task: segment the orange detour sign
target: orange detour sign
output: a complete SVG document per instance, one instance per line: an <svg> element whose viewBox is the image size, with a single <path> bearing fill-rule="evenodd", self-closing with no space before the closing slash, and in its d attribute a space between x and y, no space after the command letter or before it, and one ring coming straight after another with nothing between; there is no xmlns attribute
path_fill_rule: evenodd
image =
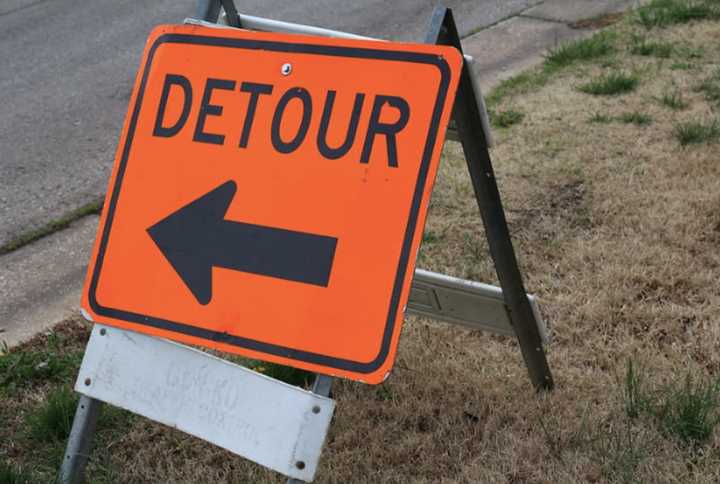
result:
<svg viewBox="0 0 720 484"><path fill-rule="evenodd" d="M188 26L158 26L148 40L118 150L83 295L83 307L93 321L328 374L376 383L385 379L392 367L429 201L462 62L461 54L452 47L332 39Z"/></svg>

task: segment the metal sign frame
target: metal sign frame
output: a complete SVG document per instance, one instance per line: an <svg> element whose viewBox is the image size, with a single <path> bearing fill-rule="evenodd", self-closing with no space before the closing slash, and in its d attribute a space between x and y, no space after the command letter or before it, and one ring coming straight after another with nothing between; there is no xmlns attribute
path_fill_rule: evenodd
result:
<svg viewBox="0 0 720 484"><path fill-rule="evenodd" d="M539 326L528 299L515 254L492 165L485 131L481 128L483 124L472 73L466 60L463 67L456 97L453 115L484 226L490 252L502 290L509 317L514 329L532 382L536 389L550 390L555 386L543 347ZM426 43L435 43L454 46L462 52L462 47L456 24L451 9L437 6L432 16L430 29L425 39Z"/></svg>
<svg viewBox="0 0 720 484"><path fill-rule="evenodd" d="M488 149L492 142L484 101L471 70L473 59L466 55L456 96L451 127L446 138L461 142L492 258L501 288L417 269L413 281L407 311L450 323L517 337L531 381L536 390L551 390L554 384L543 346L547 339L547 330L541 317L536 299L526 293L509 232ZM152 347L163 346L192 358L215 358L178 344L124 330L95 325L76 385L76 390L81 394L58 479L62 484L82 482L92 443L92 439L103 401L119 405L151 418L162 420L140 404L120 401L107 392L93 390L94 371L109 365L118 371L126 370L123 366L111 365L98 354L98 347L106 343L109 330L125 338L138 337ZM254 30L315 35L351 39L380 40L343 32L239 14L232 0L198 0L196 18L185 21L223 28L219 21L230 27ZM463 53L453 13L449 8L435 7L425 42L453 46ZM329 399L332 383L332 377L317 374L312 389L314 396L304 397L306 402L315 402L313 409L324 407L331 415L335 403ZM287 484L300 484L312 479L315 468L303 472L305 461L298 461L295 471L276 466L276 470L290 476ZM231 370L236 377L254 381L268 378L237 367ZM169 423L182 429L186 423L174 421ZM309 440L317 447L317 434ZM321 433L323 440L327 431L326 425ZM256 463L268 464L255 456ZM276 385L285 385L280 382L272 381Z"/></svg>

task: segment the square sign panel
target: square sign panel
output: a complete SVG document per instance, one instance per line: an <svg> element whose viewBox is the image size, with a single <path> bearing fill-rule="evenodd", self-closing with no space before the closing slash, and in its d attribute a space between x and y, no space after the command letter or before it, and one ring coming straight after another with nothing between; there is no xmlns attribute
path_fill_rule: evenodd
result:
<svg viewBox="0 0 720 484"><path fill-rule="evenodd" d="M450 47L319 38L187 25L157 27L148 41L120 141L83 296L83 307L93 321L332 375L376 383L385 379L392 367L430 197L462 62L461 53Z"/></svg>

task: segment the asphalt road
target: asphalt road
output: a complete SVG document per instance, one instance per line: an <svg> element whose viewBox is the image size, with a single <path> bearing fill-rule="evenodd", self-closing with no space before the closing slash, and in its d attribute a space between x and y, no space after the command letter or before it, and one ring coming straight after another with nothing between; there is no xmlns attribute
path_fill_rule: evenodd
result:
<svg viewBox="0 0 720 484"><path fill-rule="evenodd" d="M146 36L156 24L178 23L195 12L195 2L191 0L95 0L91 2L67 0L5 0L0 3L0 247L22 233L45 224L82 205L94 200L104 193L133 81ZM314 0L271 1L253 0L236 3L240 12L396 40L421 40L435 2L424 0ZM463 35L494 23L539 2L535 0L449 0L445 3L454 9Z"/></svg>

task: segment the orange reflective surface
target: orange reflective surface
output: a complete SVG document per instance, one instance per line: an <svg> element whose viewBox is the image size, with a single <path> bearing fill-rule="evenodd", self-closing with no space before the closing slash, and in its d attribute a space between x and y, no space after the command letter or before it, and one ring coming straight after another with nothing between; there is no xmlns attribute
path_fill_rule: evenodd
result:
<svg viewBox="0 0 720 484"><path fill-rule="evenodd" d="M375 383L382 381L392 367L429 201L462 62L459 52L451 47L331 39L187 26L162 26L154 30L148 41L120 142L84 291L83 306L93 320L146 333L329 374ZM212 266L212 299L202 305L147 231L151 226L230 180L238 188L222 220L225 224L243 223L329 237L337 239L326 286L244 271L232 261ZM363 98L352 143L340 157L329 158L318 149L320 127L329 91L335 91L325 142L332 149L344 145L358 94ZM243 82L271 86L271 92L257 95L246 147L239 146L253 98ZM191 94L179 84L168 83L168 74L186 79ZM308 104L294 94L299 88L307 93ZM372 143L365 162L361 162L369 137ZM291 99L280 109L279 102L287 92ZM155 132L158 123L167 130L162 137ZM239 240L236 251L252 251ZM273 119L280 139L273 142ZM223 80L213 89L208 79ZM161 109L164 88L166 105Z"/></svg>

